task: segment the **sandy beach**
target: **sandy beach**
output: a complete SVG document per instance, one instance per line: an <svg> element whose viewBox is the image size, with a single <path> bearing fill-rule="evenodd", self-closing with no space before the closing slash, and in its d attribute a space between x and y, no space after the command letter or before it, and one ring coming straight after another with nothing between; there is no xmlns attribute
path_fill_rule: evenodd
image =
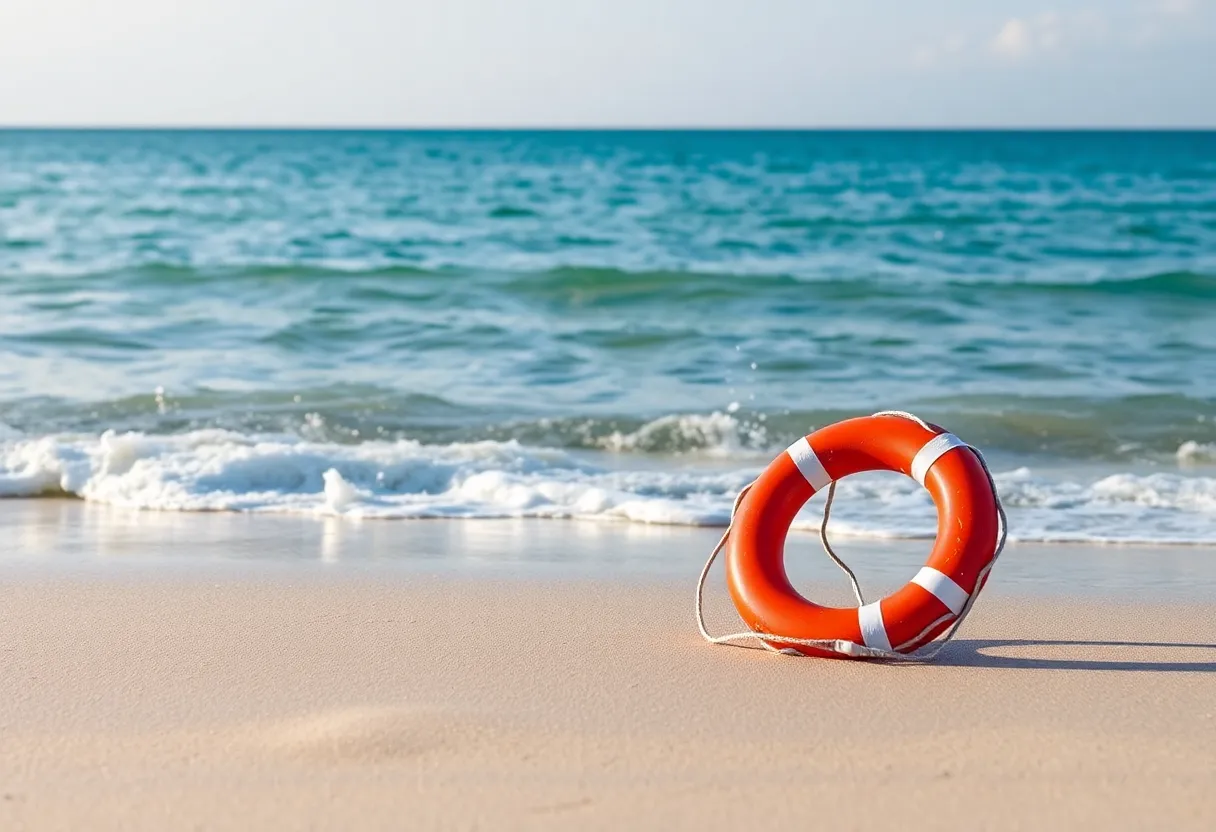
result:
<svg viewBox="0 0 1216 832"><path fill-rule="evenodd" d="M757 650L709 647L698 639L690 617L692 575L599 567L449 568L459 549L410 558L462 523L365 523L361 564L327 561L272 519L205 515L99 514L78 503L25 504L2 505L4 563L0 602L0 829L738 828L746 826L877 828L1212 828L1216 815L1216 608L1209 592L1042 591L1015 566L1023 549L1010 548L1008 581L1000 573L959 636L932 666L896 666L779 657ZM234 523L264 530L265 550L299 548L300 560L207 558ZM547 532L497 533L526 562L542 536L552 548L589 530L551 522ZM656 532L673 563L696 563L709 529ZM734 626L730 604L719 585L710 600L715 627ZM607 550L629 543L621 526L595 529ZM319 542L327 525L310 519L297 527ZM105 558L83 546L84 540L111 542ZM822 593L841 601L839 585ZM1162 550L1163 561L1188 555Z"/></svg>

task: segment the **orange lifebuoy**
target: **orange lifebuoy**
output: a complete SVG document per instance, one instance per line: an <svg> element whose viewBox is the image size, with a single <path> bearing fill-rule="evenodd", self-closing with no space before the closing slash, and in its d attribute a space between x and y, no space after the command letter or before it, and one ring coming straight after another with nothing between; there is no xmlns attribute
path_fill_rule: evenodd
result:
<svg viewBox="0 0 1216 832"><path fill-rule="evenodd" d="M844 642L882 652L908 653L936 638L969 608L970 599L982 589L990 566L999 552L998 534L1004 537L991 478L980 457L958 438L937 427L899 415L879 415L847 420L821 429L795 442L763 472L737 506L729 534L726 567L728 587L737 610L750 629L773 648L818 656L837 657L853 653L781 640ZM877 470L896 471L915 478L929 490L938 510L937 540L924 568L903 588L879 601L852 608L822 607L802 597L789 582L784 564L784 543L793 518L814 493L851 474Z"/></svg>

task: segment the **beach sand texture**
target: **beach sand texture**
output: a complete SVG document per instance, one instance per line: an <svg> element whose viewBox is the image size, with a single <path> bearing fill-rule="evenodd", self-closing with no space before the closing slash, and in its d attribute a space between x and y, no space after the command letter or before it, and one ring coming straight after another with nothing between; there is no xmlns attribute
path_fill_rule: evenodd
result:
<svg viewBox="0 0 1216 832"><path fill-rule="evenodd" d="M707 646L691 626L689 586L664 580L560 579L543 581L369 570L332 575L297 569L229 567L191 571L129 569L87 574L70 570L10 569L0 588L0 829L776 828L1212 829L1216 818L1216 608L1208 602L984 598L955 642L933 666L900 666L780 657L758 650ZM715 623L729 627L729 602L719 593L713 603Z"/></svg>

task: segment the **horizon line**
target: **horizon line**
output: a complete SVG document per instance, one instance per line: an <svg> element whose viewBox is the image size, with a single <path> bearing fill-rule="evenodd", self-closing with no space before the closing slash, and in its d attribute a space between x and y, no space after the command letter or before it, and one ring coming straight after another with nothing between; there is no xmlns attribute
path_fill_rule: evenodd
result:
<svg viewBox="0 0 1216 832"><path fill-rule="evenodd" d="M246 124L147 124L48 124L0 124L0 132L204 132L486 132L548 132L552 133L601 132L672 132L737 133L760 132L780 133L911 132L1028 132L1080 133L1085 132L1216 132L1216 123L1205 125L1018 125L1002 126L980 125L900 125L739 126L686 125L682 126L633 126L505 125L501 126L433 125L320 125L298 124L266 125Z"/></svg>

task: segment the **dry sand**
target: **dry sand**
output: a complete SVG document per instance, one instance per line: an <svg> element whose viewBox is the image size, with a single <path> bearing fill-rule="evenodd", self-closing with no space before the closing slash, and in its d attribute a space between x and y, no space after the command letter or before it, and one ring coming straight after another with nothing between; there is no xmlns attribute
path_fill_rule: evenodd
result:
<svg viewBox="0 0 1216 832"><path fill-rule="evenodd" d="M430 577L389 569L353 573L230 567L192 571L8 569L0 575L0 829L435 829L702 828L875 829L1216 828L1216 604L984 597L955 644L932 666L894 666L794 658L701 643L692 627L690 585L666 580L524 580L453 575ZM719 626L730 626L728 603L720 592L714 605Z"/></svg>

